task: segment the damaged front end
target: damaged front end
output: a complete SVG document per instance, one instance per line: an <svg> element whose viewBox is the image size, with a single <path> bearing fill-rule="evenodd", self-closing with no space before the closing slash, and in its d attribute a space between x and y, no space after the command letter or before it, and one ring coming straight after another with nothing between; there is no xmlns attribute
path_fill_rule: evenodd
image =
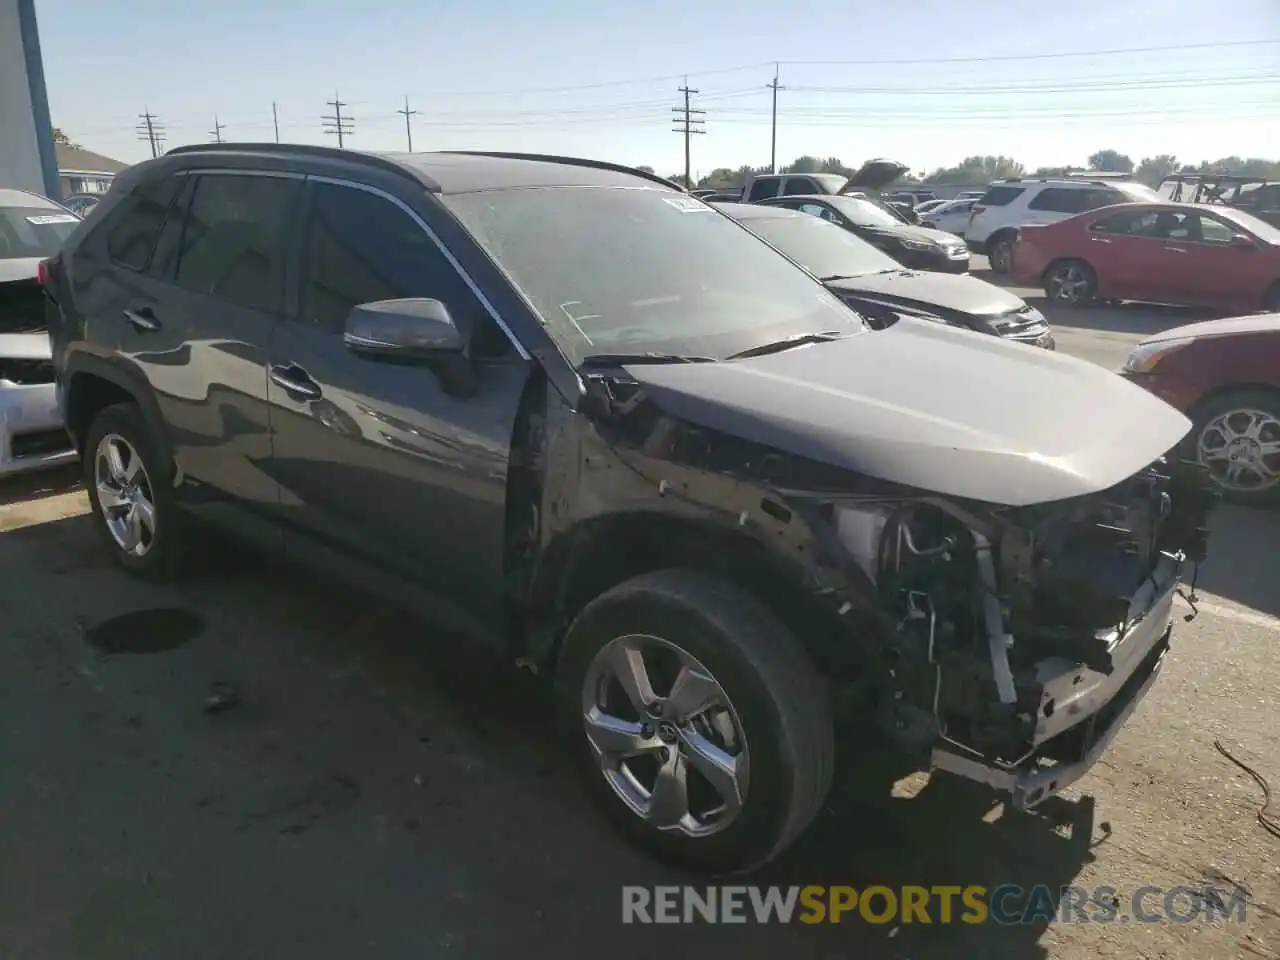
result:
<svg viewBox="0 0 1280 960"><path fill-rule="evenodd" d="M1010 794L1015 807L1030 808L1080 778L1101 754L1155 680L1170 643L1173 600L1183 576L1205 557L1207 520L1216 494L1199 465L1161 461L1106 491L1069 500L1021 508L982 507L926 498L894 502L835 503L829 510L839 543L875 584L883 611L896 624L887 647L889 686L881 706L892 731L918 746L932 746L932 767L985 783Z"/></svg>

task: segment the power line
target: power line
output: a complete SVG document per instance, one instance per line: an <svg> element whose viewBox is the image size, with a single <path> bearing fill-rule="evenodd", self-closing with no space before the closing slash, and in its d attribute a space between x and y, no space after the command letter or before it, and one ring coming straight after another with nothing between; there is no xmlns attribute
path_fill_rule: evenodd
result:
<svg viewBox="0 0 1280 960"><path fill-rule="evenodd" d="M670 108L676 116L677 125L672 132L682 133L684 137L684 151L685 155L684 174L686 187L692 186L691 173L691 137L696 134L703 134L707 132L702 127L706 122L699 118L706 111L692 108L690 104L690 97L700 91L689 87L686 77L684 85L676 89L683 95L683 105Z"/></svg>
<svg viewBox="0 0 1280 960"><path fill-rule="evenodd" d="M137 116L141 122L135 128L138 134L138 139L148 142L150 146L152 158L156 158L160 152L160 146L165 139L165 132L163 123L147 109Z"/></svg>
<svg viewBox="0 0 1280 960"><path fill-rule="evenodd" d="M214 139L215 142L222 143L222 131L226 125L220 122L216 113L215 112L213 128L209 132Z"/></svg>
<svg viewBox="0 0 1280 960"><path fill-rule="evenodd" d="M409 153L413 153L411 122L410 118L418 113L418 111L409 109L409 99L407 94L404 98L404 108L395 112L404 116L407 142L407 148Z"/></svg>
<svg viewBox="0 0 1280 960"><path fill-rule="evenodd" d="M786 89L779 84L779 67L776 62L773 80L767 86L772 90L771 121L771 161L770 165L771 173L777 173L776 157L777 151L777 95L780 89Z"/></svg>
<svg viewBox="0 0 1280 960"><path fill-rule="evenodd" d="M348 104L340 100L339 95L335 92L334 100L326 101L327 105L334 109L331 115L325 115L321 117L324 133L331 135L336 135L339 149L344 146L344 137L353 134L353 119L349 117L344 117L341 111Z"/></svg>

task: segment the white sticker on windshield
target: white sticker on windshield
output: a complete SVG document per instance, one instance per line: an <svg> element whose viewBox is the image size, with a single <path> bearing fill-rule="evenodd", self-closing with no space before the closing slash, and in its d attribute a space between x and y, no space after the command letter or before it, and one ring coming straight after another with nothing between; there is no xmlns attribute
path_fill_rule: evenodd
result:
<svg viewBox="0 0 1280 960"><path fill-rule="evenodd" d="M79 218L72 214L69 213L65 214L60 214L29 216L25 218L27 222L36 225L45 225L63 223L74 223L79 222Z"/></svg>
<svg viewBox="0 0 1280 960"><path fill-rule="evenodd" d="M663 197L664 201L682 212L710 212L712 208L708 205L693 197L680 196L682 197Z"/></svg>

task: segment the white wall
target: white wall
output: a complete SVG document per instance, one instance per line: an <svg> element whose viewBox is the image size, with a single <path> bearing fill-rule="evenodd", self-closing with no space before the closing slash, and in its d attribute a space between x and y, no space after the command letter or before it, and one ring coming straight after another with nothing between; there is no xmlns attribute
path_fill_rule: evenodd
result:
<svg viewBox="0 0 1280 960"><path fill-rule="evenodd" d="M37 128L38 107L33 103L31 86L28 75L28 57L24 41L19 6L25 0L0 0L0 186L15 187L43 194L46 188Z"/></svg>

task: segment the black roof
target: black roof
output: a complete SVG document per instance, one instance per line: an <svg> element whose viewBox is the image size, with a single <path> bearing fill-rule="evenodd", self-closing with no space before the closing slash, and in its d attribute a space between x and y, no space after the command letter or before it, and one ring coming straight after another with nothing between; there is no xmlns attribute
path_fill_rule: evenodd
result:
<svg viewBox="0 0 1280 960"><path fill-rule="evenodd" d="M714 206L736 220L757 219L779 219L793 217L805 217L810 215L781 206L733 202L715 202Z"/></svg>
<svg viewBox="0 0 1280 960"><path fill-rule="evenodd" d="M368 162L385 170L389 167L411 174L433 192L451 194L516 187L561 186L635 186L647 184L685 193L679 185L653 174L626 166L582 158L501 152L447 151L416 153L374 153L311 145L240 143L186 145L169 151L166 155L212 153L222 155L238 153L277 156L302 155L357 163Z"/></svg>

